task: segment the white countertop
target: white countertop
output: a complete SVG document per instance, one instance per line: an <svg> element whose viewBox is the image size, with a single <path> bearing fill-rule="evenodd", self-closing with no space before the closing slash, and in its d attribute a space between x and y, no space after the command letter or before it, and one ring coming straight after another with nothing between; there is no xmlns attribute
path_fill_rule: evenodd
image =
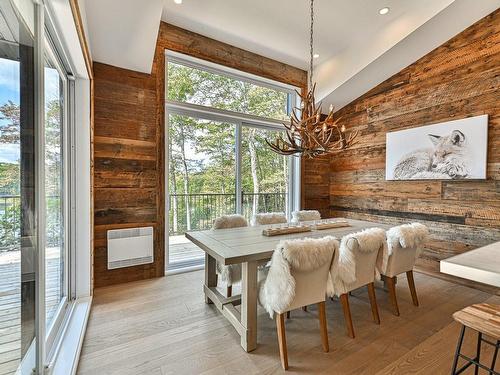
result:
<svg viewBox="0 0 500 375"><path fill-rule="evenodd" d="M500 241L444 260L440 261L440 271L444 273L467 279L494 286L500 287Z"/></svg>

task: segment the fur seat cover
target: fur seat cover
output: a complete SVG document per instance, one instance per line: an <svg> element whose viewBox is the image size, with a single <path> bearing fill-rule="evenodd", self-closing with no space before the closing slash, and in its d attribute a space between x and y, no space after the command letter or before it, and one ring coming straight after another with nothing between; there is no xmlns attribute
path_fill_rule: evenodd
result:
<svg viewBox="0 0 500 375"><path fill-rule="evenodd" d="M287 223L287 219L284 213L280 212L272 212L270 213L263 213L255 214L252 221L253 225L263 225L272 224Z"/></svg>
<svg viewBox="0 0 500 375"><path fill-rule="evenodd" d="M296 211L292 212L292 222L297 222L308 221L319 220L321 219L321 215L319 211L315 210L302 210L300 211Z"/></svg>
<svg viewBox="0 0 500 375"><path fill-rule="evenodd" d="M331 297L335 295L339 296L349 291L349 285L353 284L356 280L356 262L354 253L356 249L365 253L377 252L386 246L386 240L385 230L378 228L370 228L359 232L349 234L343 237L341 241L339 251L335 253L330 271L330 275L327 287L327 294Z"/></svg>
<svg viewBox="0 0 500 375"><path fill-rule="evenodd" d="M403 249L408 248L416 248L416 256L419 256L427 239L429 232L427 226L416 222L414 223L406 224L399 226L393 227L386 232L387 241L387 245L384 249L381 259L381 263L379 268L381 272L385 271L387 267L389 257L393 254L395 248L400 247Z"/></svg>
<svg viewBox="0 0 500 375"><path fill-rule="evenodd" d="M338 246L338 242L333 236L328 236L320 239L306 238L302 239L281 241L277 246L272 256L266 278L259 283L259 302L266 310L272 318L275 311L285 311L287 307L291 304L295 296L295 280L291 273L291 268L302 271L314 271L332 260L333 254L337 252Z"/></svg>
<svg viewBox="0 0 500 375"><path fill-rule="evenodd" d="M242 215L234 214L232 215L224 215L215 219L212 230L235 228L242 227L248 227L248 222ZM232 284L241 280L241 265L223 265L217 262L216 269L222 280L229 286L234 285Z"/></svg>

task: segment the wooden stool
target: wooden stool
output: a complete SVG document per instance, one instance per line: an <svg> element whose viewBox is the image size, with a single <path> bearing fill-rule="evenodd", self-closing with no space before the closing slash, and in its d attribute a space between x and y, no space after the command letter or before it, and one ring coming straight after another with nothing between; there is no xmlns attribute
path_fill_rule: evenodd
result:
<svg viewBox="0 0 500 375"><path fill-rule="evenodd" d="M475 365L475 374L477 375L480 367L485 370L490 374L500 375L495 369L496 359L500 345L500 305L495 305L486 303L482 303L469 306L453 314L453 318L458 322L462 324L462 327L457 346L452 368L452 375L460 374L472 365ZM466 327L478 332L476 355L473 359L460 353ZM493 346L495 348L490 368L480 363L481 345L483 342ZM457 368L459 356L468 362L457 371ZM492 338L497 341L495 343L483 338L483 334Z"/></svg>

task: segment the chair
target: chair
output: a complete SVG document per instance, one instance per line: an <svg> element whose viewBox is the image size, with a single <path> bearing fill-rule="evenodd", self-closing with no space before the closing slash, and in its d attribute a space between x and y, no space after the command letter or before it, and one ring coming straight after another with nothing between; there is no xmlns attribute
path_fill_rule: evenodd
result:
<svg viewBox="0 0 500 375"><path fill-rule="evenodd" d="M254 215L252 223L254 225L263 225L274 224L287 223L287 219L285 214L281 212L272 212L270 213L259 213Z"/></svg>
<svg viewBox="0 0 500 375"><path fill-rule="evenodd" d="M226 292L228 297L232 297L232 285L237 282L241 281L241 265L237 264L233 265L223 265L217 262L216 270L217 274L222 280L226 282L227 289ZM246 227L248 226L247 220L241 215L234 214L232 215L224 215L215 219L212 230Z"/></svg>
<svg viewBox="0 0 500 375"><path fill-rule="evenodd" d="M293 211L292 214L292 222L294 223L306 221L320 220L321 219L321 215L319 211L315 210L301 210L299 211Z"/></svg>
<svg viewBox="0 0 500 375"><path fill-rule="evenodd" d="M397 274L398 275L406 272L408 284L414 305L418 306L419 304L414 281L413 273L413 269L415 262L421 251L428 234L428 230L425 225L418 223L412 223L394 227L388 230L386 234L387 240L387 247L385 247L379 268L381 275L385 282L389 293L389 297L393 308L394 315L400 316L396 293Z"/></svg>
<svg viewBox="0 0 500 375"><path fill-rule="evenodd" d="M279 243L273 254L266 277L259 282L259 302L271 316L275 315L281 363L283 368L288 370L288 360L285 329L285 314L290 310L317 303L323 350L329 352L325 306L326 284L333 256L338 248L338 241L332 236L317 239L311 238L283 241Z"/></svg>
<svg viewBox="0 0 500 375"><path fill-rule="evenodd" d="M338 296L342 305L348 336L355 337L349 302L349 293L354 290L367 285L373 319L376 324L380 324L380 320L379 315L374 286L374 282L377 272L376 267L377 259L382 248L385 247L385 230L378 228L372 228L344 236L341 241L339 252L334 257L331 268L328 288L327 292L329 296Z"/></svg>

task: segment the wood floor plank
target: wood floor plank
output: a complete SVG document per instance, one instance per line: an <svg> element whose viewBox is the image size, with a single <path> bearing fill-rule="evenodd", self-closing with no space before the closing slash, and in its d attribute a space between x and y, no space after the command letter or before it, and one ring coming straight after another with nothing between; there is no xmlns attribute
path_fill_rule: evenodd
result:
<svg viewBox="0 0 500 375"><path fill-rule="evenodd" d="M253 353L245 353L240 347L238 334L213 306L205 304L202 288L203 270L172 276L97 289L79 364L78 375L195 374L268 374L283 373L280 363L275 323L262 308L258 310L258 347ZM316 306L310 306L307 311L296 310L286 322L289 365L288 374L302 373L333 374L433 374L448 373L458 333L457 327L452 318L452 313L468 305L488 300L492 303L500 303L500 297L415 272L414 276L420 307L414 306L404 275L398 279L396 286L401 316L393 316L388 294L380 282L376 284L375 291L379 308L381 324L376 326L373 322L367 288L355 290L350 298L352 318L356 327L356 340L346 336L341 304L338 300L325 302L330 352L324 354L318 326L318 311ZM430 355L428 361L420 359Z"/></svg>

